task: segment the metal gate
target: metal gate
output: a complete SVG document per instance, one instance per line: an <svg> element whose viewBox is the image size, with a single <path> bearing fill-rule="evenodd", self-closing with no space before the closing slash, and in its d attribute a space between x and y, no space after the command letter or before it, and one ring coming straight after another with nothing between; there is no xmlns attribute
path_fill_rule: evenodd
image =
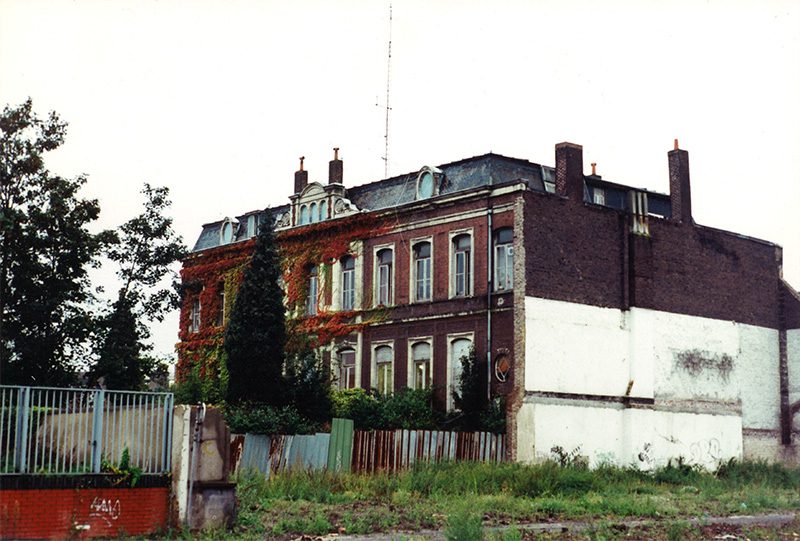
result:
<svg viewBox="0 0 800 541"><path fill-rule="evenodd" d="M13 386L0 386L0 473L56 473L61 474L100 473L104 462L117 465L127 451L130 466L140 468L143 473L163 473L171 469L173 394L163 393Z"/></svg>

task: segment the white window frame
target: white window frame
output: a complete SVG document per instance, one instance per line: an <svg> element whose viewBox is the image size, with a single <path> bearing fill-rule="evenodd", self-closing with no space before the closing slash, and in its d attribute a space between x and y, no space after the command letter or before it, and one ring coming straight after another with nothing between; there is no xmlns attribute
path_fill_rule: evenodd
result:
<svg viewBox="0 0 800 541"><path fill-rule="evenodd" d="M373 307L381 306L380 297L380 274L382 265L378 265L378 253L385 249L391 251L392 259L390 277L388 285L389 289L387 302L382 304L385 306L393 306L395 295L395 284L397 271L396 264L397 261L394 243L390 243L373 247Z"/></svg>
<svg viewBox="0 0 800 541"><path fill-rule="evenodd" d="M514 249L513 228L503 227L496 229L492 236L493 248L493 287L495 292L505 292L513 290L514 280ZM500 244L496 241L499 231L508 229L512 231L512 241ZM499 263L501 259L505 260L507 277L506 284L500 284L499 275ZM511 256L510 254L511 264L509 268L508 262L509 256L508 251L509 247L511 250ZM499 254L502 250L503 255Z"/></svg>
<svg viewBox="0 0 800 541"><path fill-rule="evenodd" d="M453 345L457 340L466 339L470 341L473 348L475 344L474 332L466 332L462 333L447 334L447 384L446 388L447 394L447 411L453 411L455 407L452 392L455 388L458 382L455 381L454 366L455 359L453 359Z"/></svg>
<svg viewBox="0 0 800 541"><path fill-rule="evenodd" d="M202 307L199 295L193 299L190 314L190 320L189 333L195 333L199 332L201 325L202 320L201 315Z"/></svg>
<svg viewBox="0 0 800 541"><path fill-rule="evenodd" d="M349 342L343 342L335 351L335 362L336 372L335 372L337 380L336 384L338 389L358 388L359 386L357 365L358 367L358 357L357 346ZM353 375L354 387L346 387L342 386L342 364L340 354L345 351L352 351L353 355Z"/></svg>
<svg viewBox="0 0 800 541"><path fill-rule="evenodd" d="M371 387L376 388L380 394L385 394L382 389L377 389L378 382L378 373L377 350L382 347L389 347L392 353L391 368L391 386L390 393L394 393L395 365L395 360L396 358L394 344L394 340L384 340L380 341L371 342Z"/></svg>
<svg viewBox="0 0 800 541"><path fill-rule="evenodd" d="M422 343L426 343L430 349L430 356L428 360L428 365L429 375L428 379L430 383L429 385L433 387L434 354L433 345L433 336L425 336L423 337L419 337L409 338L407 342L408 351L407 354L407 387L410 389L416 389L415 383L416 373L415 361L413 358L413 346Z"/></svg>
<svg viewBox="0 0 800 541"><path fill-rule="evenodd" d="M597 205L605 205L606 198L605 197L605 191L603 188L599 188L593 187L592 190L592 195L593 203Z"/></svg>
<svg viewBox="0 0 800 541"><path fill-rule="evenodd" d="M434 290L434 245L432 236L414 238L410 241L409 262L410 275L409 286L409 298L411 303L430 302L433 300ZM428 299L417 299L417 270L416 261L414 255L414 249L416 245L425 242L429 243L430 247L429 268L429 276L430 294Z"/></svg>
<svg viewBox="0 0 800 541"><path fill-rule="evenodd" d="M345 270L341 260L337 261L339 267L337 272L340 278L339 287L337 293L338 306L341 310L348 311L356 310L356 257L351 254L347 254L353 261L353 268L349 270ZM345 294L347 290L347 277L346 273L350 273L350 279L352 287L352 299L351 306L346 306L345 299Z"/></svg>
<svg viewBox="0 0 800 541"><path fill-rule="evenodd" d="M475 239L472 228L450 231L448 236L449 242L450 262L449 283L449 298L466 298L474 296L474 272L476 248L475 243ZM456 251L454 245L454 239L462 235L466 235L470 237L469 277L468 284L468 292L464 295L456 295Z"/></svg>
<svg viewBox="0 0 800 541"><path fill-rule="evenodd" d="M311 268L316 270L316 275L312 274L312 270L309 270L309 274L308 279L309 283L305 314L308 316L315 316L319 313L319 309L320 273L321 275L320 265L315 265Z"/></svg>

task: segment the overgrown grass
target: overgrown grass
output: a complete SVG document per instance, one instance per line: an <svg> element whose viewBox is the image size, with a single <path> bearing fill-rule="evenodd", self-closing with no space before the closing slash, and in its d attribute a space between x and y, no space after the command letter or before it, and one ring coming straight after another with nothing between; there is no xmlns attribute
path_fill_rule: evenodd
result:
<svg viewBox="0 0 800 541"><path fill-rule="evenodd" d="M606 466L591 471L580 463L564 466L550 460L537 465L464 463L422 464L402 473L364 475L298 471L273 475L269 481L252 474L240 475L238 491L240 500L238 533L261 535L386 532L400 529L443 528L450 538L473 538L478 530L477 526L528 522L550 519L624 518L640 517L657 519L707 514L759 513L774 510L800 508L800 471L762 462L727 462L712 474L678 461L652 472ZM670 539L679 534L682 527L676 526L668 531Z"/></svg>

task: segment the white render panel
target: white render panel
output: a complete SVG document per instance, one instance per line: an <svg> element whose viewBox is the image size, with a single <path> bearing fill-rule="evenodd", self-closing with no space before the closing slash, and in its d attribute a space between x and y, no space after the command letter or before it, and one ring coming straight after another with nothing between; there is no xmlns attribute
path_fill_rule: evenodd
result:
<svg viewBox="0 0 800 541"><path fill-rule="evenodd" d="M624 395L629 379L629 350L626 314L617 309L593 307L579 304L526 297L525 302L526 332L525 390L602 395Z"/></svg>
<svg viewBox="0 0 800 541"><path fill-rule="evenodd" d="M594 467L606 463L637 467L646 470L665 465L669 459L682 457L689 463L712 469L721 461L742 457L742 430L741 419L735 415L691 414L647 409L629 409L553 403L525 403L521 410L519 436L527 433L535 435L533 444L518 448L518 460L530 462L554 457L552 449L558 446L568 453L575 451L589 459L590 466Z"/></svg>
<svg viewBox="0 0 800 541"><path fill-rule="evenodd" d="M518 457L523 460L542 459L555 444L569 451L579 446L596 462L613 455L625 465L641 455L653 462L681 456L710 466L715 458L742 457L742 428L775 431L779 429L779 345L778 330L733 322L636 308L626 311L527 297L525 301L525 389L529 394L518 418ZM787 332L791 401L800 400L800 328ZM627 393L633 398L654 400L653 406L636 402L636 407L625 409L620 403L604 402L602 407L587 406L581 395L624 397Z"/></svg>
<svg viewBox="0 0 800 541"><path fill-rule="evenodd" d="M789 399L791 405L800 400L800 329L791 329L787 331L787 353L789 384ZM800 430L800 414L794 416L794 420L793 424L794 430Z"/></svg>

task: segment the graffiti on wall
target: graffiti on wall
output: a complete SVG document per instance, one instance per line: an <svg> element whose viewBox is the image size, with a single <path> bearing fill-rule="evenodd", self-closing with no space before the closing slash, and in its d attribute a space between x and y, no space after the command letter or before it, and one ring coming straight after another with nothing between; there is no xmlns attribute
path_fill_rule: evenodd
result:
<svg viewBox="0 0 800 541"><path fill-rule="evenodd" d="M89 518L98 518L104 521L108 527L121 516L121 504L119 499L115 499L95 497L89 507Z"/></svg>

